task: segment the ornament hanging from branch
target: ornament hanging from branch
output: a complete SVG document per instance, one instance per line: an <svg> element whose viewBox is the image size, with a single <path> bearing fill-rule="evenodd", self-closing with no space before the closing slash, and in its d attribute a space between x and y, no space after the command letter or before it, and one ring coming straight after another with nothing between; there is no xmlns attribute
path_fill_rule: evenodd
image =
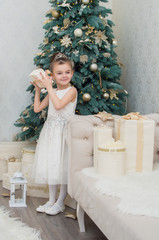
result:
<svg viewBox="0 0 159 240"><path fill-rule="evenodd" d="M82 0L82 3L85 5L87 5L91 2L88 0Z"/></svg>
<svg viewBox="0 0 159 240"><path fill-rule="evenodd" d="M91 98L90 94L88 93L84 93L82 97L84 102L89 102Z"/></svg>
<svg viewBox="0 0 159 240"><path fill-rule="evenodd" d="M104 91L103 97L107 100L109 97L109 93L105 92Z"/></svg>
<svg viewBox="0 0 159 240"><path fill-rule="evenodd" d="M67 47L71 45L72 44L71 37L70 39L69 35L65 35L60 41L61 41L61 45Z"/></svg>
<svg viewBox="0 0 159 240"><path fill-rule="evenodd" d="M51 12L53 17L57 19L60 17L60 12L54 9L53 8L52 12Z"/></svg>
<svg viewBox="0 0 159 240"><path fill-rule="evenodd" d="M96 63L92 63L90 66L90 70L94 72L96 72L98 68L97 64Z"/></svg>
<svg viewBox="0 0 159 240"><path fill-rule="evenodd" d="M81 29L79 28L78 28L74 30L74 33L75 37L81 37L83 33Z"/></svg>
<svg viewBox="0 0 159 240"><path fill-rule="evenodd" d="M80 62L84 63L87 62L88 62L88 56L86 55L81 55L80 58Z"/></svg>

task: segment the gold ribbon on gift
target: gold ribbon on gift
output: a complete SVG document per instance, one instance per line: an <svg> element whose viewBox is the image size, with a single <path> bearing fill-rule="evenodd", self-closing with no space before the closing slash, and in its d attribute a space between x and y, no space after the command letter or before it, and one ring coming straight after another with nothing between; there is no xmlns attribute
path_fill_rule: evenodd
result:
<svg viewBox="0 0 159 240"><path fill-rule="evenodd" d="M146 120L147 118L144 116L139 115L139 112L132 112L126 115L124 115L123 114L122 119L129 120L138 120L142 119Z"/></svg>
<svg viewBox="0 0 159 240"><path fill-rule="evenodd" d="M143 121L140 119L137 123L137 147L136 162L136 172L142 172L142 169L143 165L142 167L143 153Z"/></svg>
<svg viewBox="0 0 159 240"><path fill-rule="evenodd" d="M132 112L122 117L121 119L130 120L137 120L137 145L136 162L136 172L142 172L143 166L143 119L146 120L147 118L139 115L139 112L135 113ZM120 138L120 131L121 125L121 121L119 118L118 122L117 133L117 140L121 139Z"/></svg>
<svg viewBox="0 0 159 240"><path fill-rule="evenodd" d="M42 190L44 192L49 192L49 189L48 185L45 187L36 186L28 185L28 189L35 190Z"/></svg>
<svg viewBox="0 0 159 240"><path fill-rule="evenodd" d="M99 112L99 113L94 115L94 116L99 118L103 120L101 121L114 120L114 116L113 118L112 114L108 113L104 111L103 112Z"/></svg>
<svg viewBox="0 0 159 240"><path fill-rule="evenodd" d="M112 148L107 149L101 148L99 146L98 150L101 151L108 152L112 153L110 152L124 152L125 150L125 148L119 148L121 149L114 148L110 149Z"/></svg>

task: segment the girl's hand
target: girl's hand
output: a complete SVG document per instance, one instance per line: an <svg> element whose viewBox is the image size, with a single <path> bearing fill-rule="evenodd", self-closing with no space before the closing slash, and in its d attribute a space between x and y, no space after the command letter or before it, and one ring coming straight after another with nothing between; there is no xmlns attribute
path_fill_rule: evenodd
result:
<svg viewBox="0 0 159 240"><path fill-rule="evenodd" d="M33 86L34 84L35 89L37 92L41 92L41 88L34 82L30 82Z"/></svg>
<svg viewBox="0 0 159 240"><path fill-rule="evenodd" d="M52 88L52 76L49 76L46 72L46 70L44 73L40 72L41 78L40 80L45 87L45 88L49 89Z"/></svg>

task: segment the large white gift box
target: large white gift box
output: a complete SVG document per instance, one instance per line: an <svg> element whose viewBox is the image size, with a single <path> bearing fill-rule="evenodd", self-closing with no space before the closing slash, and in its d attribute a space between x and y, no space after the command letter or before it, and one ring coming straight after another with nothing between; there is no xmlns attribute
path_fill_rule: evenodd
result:
<svg viewBox="0 0 159 240"><path fill-rule="evenodd" d="M99 127L94 127L94 147L93 164L95 168L97 168L99 156L98 155L98 147L102 144L108 141L111 141L112 139L112 129L107 127L108 126L97 126Z"/></svg>
<svg viewBox="0 0 159 240"><path fill-rule="evenodd" d="M139 120L135 120L117 119L115 121L115 130L116 140L120 139L124 144L126 149L126 172L139 172L152 171L153 167L153 161L154 141L155 121L151 120L145 120L141 118L137 119Z"/></svg>

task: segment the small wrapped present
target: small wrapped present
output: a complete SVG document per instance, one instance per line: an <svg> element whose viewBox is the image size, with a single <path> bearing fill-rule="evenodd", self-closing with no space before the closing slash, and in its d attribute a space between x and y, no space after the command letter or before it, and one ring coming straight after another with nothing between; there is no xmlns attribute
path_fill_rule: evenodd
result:
<svg viewBox="0 0 159 240"><path fill-rule="evenodd" d="M112 129L105 126L101 126L103 125L96 127L94 127L94 156L93 163L95 168L97 167L98 153L98 149L99 145L100 145L105 142L112 140Z"/></svg>
<svg viewBox="0 0 159 240"><path fill-rule="evenodd" d="M43 75L48 74L50 77L51 73L50 70L46 70L45 72L42 68L38 68L34 70L30 73L29 77L30 75L31 78L33 83L35 83L41 88L45 88L45 87L40 80L42 79L41 72Z"/></svg>
<svg viewBox="0 0 159 240"><path fill-rule="evenodd" d="M43 73L45 73L43 69L42 68L38 68L34 70L30 73L29 77L31 77L33 83L36 83L40 88L44 88L45 87L40 80L37 79L42 79L41 73L45 74Z"/></svg>
<svg viewBox="0 0 159 240"><path fill-rule="evenodd" d="M115 131L116 139L120 139L124 143L126 150L126 172L137 172L152 171L153 167L153 161L154 141L155 121L147 119L143 116L140 116L138 112L136 113L128 113L130 114L124 116L120 119L116 119L115 122Z"/></svg>
<svg viewBox="0 0 159 240"><path fill-rule="evenodd" d="M97 172L101 175L106 176L120 176L125 174L125 148L122 142L119 141L115 142L113 138L111 141L108 141L100 145L99 144L98 151Z"/></svg>

